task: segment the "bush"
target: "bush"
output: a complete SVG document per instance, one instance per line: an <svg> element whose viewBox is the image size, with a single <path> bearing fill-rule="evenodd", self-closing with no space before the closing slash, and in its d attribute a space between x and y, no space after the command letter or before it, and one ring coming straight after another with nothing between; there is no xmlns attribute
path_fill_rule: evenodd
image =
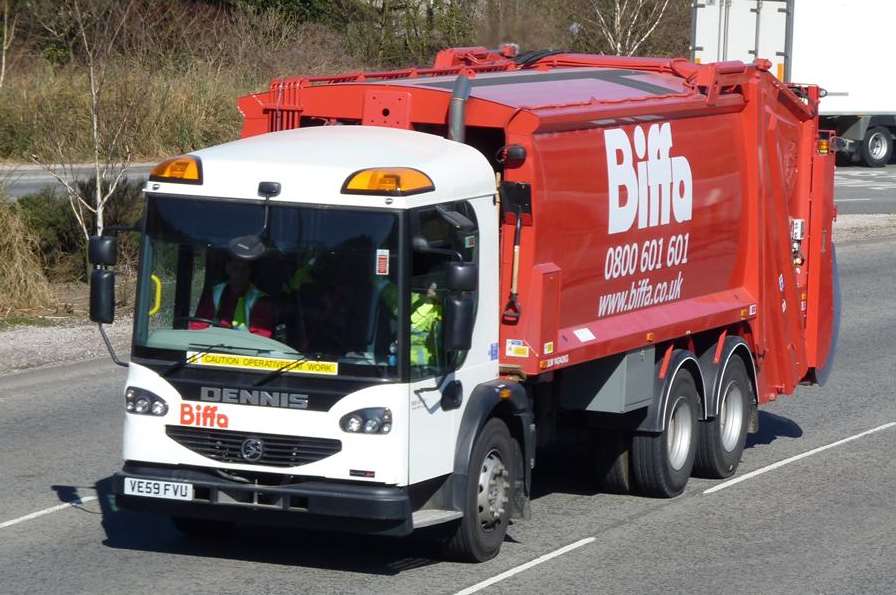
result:
<svg viewBox="0 0 896 595"><path fill-rule="evenodd" d="M52 294L49 284L42 268L39 242L19 216L18 210L6 197L0 197L0 228L4 232L0 236L0 252L3 256L0 260L0 316L6 316L11 309L40 307L51 304Z"/></svg>
<svg viewBox="0 0 896 595"><path fill-rule="evenodd" d="M64 193L48 188L39 193L22 197L16 205L16 209L34 237L43 263L45 275L53 281L62 282L86 279L86 242L82 231L72 213L68 198ZM143 212L142 182L123 179L106 205L104 215L105 225L133 225L139 221ZM132 234L121 234L119 243L122 265L133 268L138 252L137 238ZM92 196L95 188L95 181L78 181L79 190L86 196ZM89 230L95 227L94 217L88 220Z"/></svg>

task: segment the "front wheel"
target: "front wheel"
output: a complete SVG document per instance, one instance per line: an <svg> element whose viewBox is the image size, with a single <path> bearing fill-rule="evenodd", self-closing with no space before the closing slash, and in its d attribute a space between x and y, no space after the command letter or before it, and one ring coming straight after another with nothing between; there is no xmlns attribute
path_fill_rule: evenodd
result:
<svg viewBox="0 0 896 595"><path fill-rule="evenodd" d="M453 559L470 562L481 562L493 558L499 551L509 524L511 509L511 492L514 485L516 469L521 468L519 448L515 444L505 423L497 418L492 418L483 426L474 444L468 468L466 499L463 518L457 523L445 544L445 553Z"/></svg>

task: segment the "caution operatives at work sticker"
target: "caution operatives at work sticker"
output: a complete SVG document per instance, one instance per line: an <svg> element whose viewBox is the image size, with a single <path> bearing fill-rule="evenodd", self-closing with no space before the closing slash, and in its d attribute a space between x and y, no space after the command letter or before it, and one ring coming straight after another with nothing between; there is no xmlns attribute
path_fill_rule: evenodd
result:
<svg viewBox="0 0 896 595"><path fill-rule="evenodd" d="M193 365L209 367L219 367L249 369L264 371L273 371L278 370L292 363L289 367L283 370L284 373L296 373L326 375L338 375L338 362L306 361L294 363L294 360L278 358L269 358L231 354L209 353L198 355L199 352L187 352L187 358Z"/></svg>

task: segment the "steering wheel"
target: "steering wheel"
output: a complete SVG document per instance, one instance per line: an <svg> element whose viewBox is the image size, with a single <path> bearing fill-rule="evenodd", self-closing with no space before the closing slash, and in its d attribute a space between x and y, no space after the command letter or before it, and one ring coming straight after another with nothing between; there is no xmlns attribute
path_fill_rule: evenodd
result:
<svg viewBox="0 0 896 595"><path fill-rule="evenodd" d="M182 316L173 318L173 322L184 320L191 322L196 322L201 323L220 328L226 328L230 329L232 327L219 320L217 321L205 318L193 316Z"/></svg>

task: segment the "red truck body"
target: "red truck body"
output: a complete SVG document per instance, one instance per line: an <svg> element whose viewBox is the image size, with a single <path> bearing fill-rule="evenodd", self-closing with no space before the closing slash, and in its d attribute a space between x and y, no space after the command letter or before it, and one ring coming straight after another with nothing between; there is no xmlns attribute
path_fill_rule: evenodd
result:
<svg viewBox="0 0 896 595"><path fill-rule="evenodd" d="M500 328L500 358L503 372L530 379L585 362L650 346L656 348L663 377L674 347L703 352L716 345L716 362L727 336L745 339L755 359L758 404L793 391L798 382L822 380L830 366L836 329L836 267L832 242L834 156L826 150L826 134L818 129L818 87L785 86L768 73L768 62L699 65L676 59L623 58L573 54L536 55L527 60L477 47L441 51L433 68L274 80L267 91L242 97L238 105L244 117L243 137L302 126L356 124L412 129L445 136L452 88L459 74L472 80L472 93L466 105L466 141L490 158L506 187L521 183L530 195L520 205L519 317L506 317ZM501 244L501 297L511 294L516 212L505 204ZM494 155L511 144L525 148L526 159L520 164L503 164Z"/></svg>

